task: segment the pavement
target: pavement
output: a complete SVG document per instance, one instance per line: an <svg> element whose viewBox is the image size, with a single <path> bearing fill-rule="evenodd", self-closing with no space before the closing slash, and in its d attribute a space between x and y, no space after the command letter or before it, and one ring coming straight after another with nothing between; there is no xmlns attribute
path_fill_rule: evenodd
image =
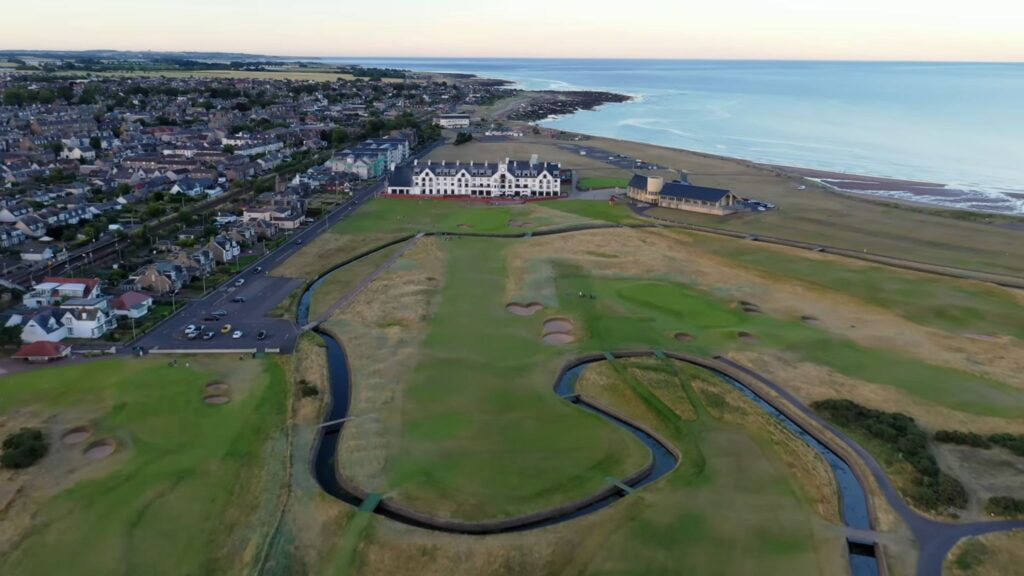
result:
<svg viewBox="0 0 1024 576"><path fill-rule="evenodd" d="M577 143L564 143L559 145L560 148L593 160L597 160L616 168L627 170L664 170L668 168L650 162L637 163L638 159L603 149L598 147ZM580 153L585 151L585 155Z"/></svg>
<svg viewBox="0 0 1024 576"><path fill-rule="evenodd" d="M305 279L276 277L269 274L278 266L334 225L344 220L384 187L383 182L377 182L356 192L324 218L290 236L287 242L258 260L206 296L189 302L162 324L136 341L133 346L141 346L149 351L202 351L206 350L247 352L254 349L258 351L275 350L285 353L293 352L300 331L293 319L272 318L267 315L293 292L305 284ZM188 325L202 326L216 335L210 340L188 339L183 332ZM219 321L205 320L219 309L228 313ZM260 331L266 331L265 340L256 340ZM232 338L235 331L242 331L241 338ZM239 296L245 302L236 303L231 301ZM229 325L230 329L226 333L222 330ZM241 286L236 285L239 280L243 282Z"/></svg>

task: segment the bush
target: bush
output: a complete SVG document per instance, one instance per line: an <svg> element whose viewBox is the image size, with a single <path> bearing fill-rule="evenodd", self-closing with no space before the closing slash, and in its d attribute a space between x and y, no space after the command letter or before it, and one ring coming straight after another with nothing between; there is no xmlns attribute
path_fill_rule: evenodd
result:
<svg viewBox="0 0 1024 576"><path fill-rule="evenodd" d="M938 442L976 447L977 448L987 449L991 447L991 444L987 438L982 435L976 433L946 430L940 430L933 435L933 439Z"/></svg>
<svg viewBox="0 0 1024 576"><path fill-rule="evenodd" d="M319 395L319 391L316 387L312 385L307 381L303 379L299 381L298 385L300 394L302 398L314 397Z"/></svg>
<svg viewBox="0 0 1024 576"><path fill-rule="evenodd" d="M928 448L928 437L925 431L918 426L913 418L900 413L892 413L871 409L844 399L814 402L811 406L827 419L842 428L864 434L882 444L890 453L893 459L901 460L910 466L913 471L909 486L903 486L903 492L917 505L927 510L938 511L950 507L960 509L966 508L968 499L966 490L957 479L942 472L934 456ZM961 433L956 433L955 438L961 438Z"/></svg>
<svg viewBox="0 0 1024 576"><path fill-rule="evenodd" d="M472 133L464 132L459 132L456 137L454 141L455 146L461 145L469 142L473 140L473 136Z"/></svg>
<svg viewBox="0 0 1024 576"><path fill-rule="evenodd" d="M996 496L989 498L985 506L985 511L992 516L1011 518L1017 518L1024 517L1024 500L1008 496Z"/></svg>
<svg viewBox="0 0 1024 576"><path fill-rule="evenodd" d="M992 434L987 439L993 444L1000 446L1009 450L1015 454L1024 457L1024 435L1016 435L1006 433Z"/></svg>
<svg viewBox="0 0 1024 576"><path fill-rule="evenodd" d="M3 452L0 456L0 463L4 468L19 469L28 468L46 455L49 447L48 441L40 430L33 428L22 428L17 432L10 435L4 440L2 446Z"/></svg>

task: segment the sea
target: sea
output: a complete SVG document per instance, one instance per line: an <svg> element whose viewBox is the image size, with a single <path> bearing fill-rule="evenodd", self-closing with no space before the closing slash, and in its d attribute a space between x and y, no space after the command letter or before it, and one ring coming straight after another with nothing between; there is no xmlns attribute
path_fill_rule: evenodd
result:
<svg viewBox="0 0 1024 576"><path fill-rule="evenodd" d="M423 71L469 73L508 80L525 89L610 91L632 95L634 100L539 122L545 127L693 150L767 163L862 175L938 183L946 187L914 192L889 188L859 192L967 209L1024 214L1024 63L965 63L565 59L333 58L324 61Z"/></svg>

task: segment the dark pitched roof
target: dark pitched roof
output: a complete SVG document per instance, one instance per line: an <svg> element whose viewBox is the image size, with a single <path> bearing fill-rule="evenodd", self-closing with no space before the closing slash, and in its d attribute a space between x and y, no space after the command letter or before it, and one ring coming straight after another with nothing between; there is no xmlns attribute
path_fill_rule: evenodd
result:
<svg viewBox="0 0 1024 576"><path fill-rule="evenodd" d="M665 184L661 191L660 195L664 197L693 200L715 203L719 202L732 192L728 190L691 185L678 182L670 182Z"/></svg>
<svg viewBox="0 0 1024 576"><path fill-rule="evenodd" d="M628 187L644 191L648 190L649 177L638 174L634 174L628 183Z"/></svg>
<svg viewBox="0 0 1024 576"><path fill-rule="evenodd" d="M15 359L40 358L59 358L69 346L60 343L44 341L38 341L33 343L22 345L12 357Z"/></svg>
<svg viewBox="0 0 1024 576"><path fill-rule="evenodd" d="M388 186L408 188L413 186L413 178L412 167L405 165L396 168L389 178Z"/></svg>

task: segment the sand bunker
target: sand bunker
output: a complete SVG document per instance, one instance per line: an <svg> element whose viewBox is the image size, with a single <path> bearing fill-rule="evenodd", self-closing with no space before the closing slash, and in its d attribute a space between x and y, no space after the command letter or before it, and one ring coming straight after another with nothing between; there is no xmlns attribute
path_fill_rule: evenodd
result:
<svg viewBox="0 0 1024 576"><path fill-rule="evenodd" d="M116 449L116 442L111 439L101 439L89 444L86 448L83 453L86 458L92 460L97 460L105 458L112 454Z"/></svg>
<svg viewBox="0 0 1024 576"><path fill-rule="evenodd" d="M544 334L543 339L545 343L557 345L572 343L576 339L572 334L563 332L552 332Z"/></svg>
<svg viewBox="0 0 1024 576"><path fill-rule="evenodd" d="M748 332L742 331L737 332L737 338L742 341L749 343L754 343L758 342L758 338L754 335Z"/></svg>
<svg viewBox="0 0 1024 576"><path fill-rule="evenodd" d="M91 428L87 426L79 426L69 430L62 435L61 440L63 444L69 445L73 445L81 443L88 439L91 436L93 432Z"/></svg>
<svg viewBox="0 0 1024 576"><path fill-rule="evenodd" d="M544 306L539 303L534 302L525 304L517 303L510 303L506 305L506 310L511 313L518 316L530 316L544 308Z"/></svg>
<svg viewBox="0 0 1024 576"><path fill-rule="evenodd" d="M751 302L745 301L740 301L740 305L743 311L747 313L754 314L762 314L763 312L761 308L756 304Z"/></svg>
<svg viewBox="0 0 1024 576"><path fill-rule="evenodd" d="M566 318L558 317L550 318L545 321L543 325L543 334L556 333L570 333L574 328L572 321Z"/></svg>
<svg viewBox="0 0 1024 576"><path fill-rule="evenodd" d="M997 341L1000 339L993 335L988 334L976 333L964 333L963 336L967 338L984 341Z"/></svg>
<svg viewBox="0 0 1024 576"><path fill-rule="evenodd" d="M694 338L692 335L684 332L678 332L673 335L674 339L681 342L691 342Z"/></svg>
<svg viewBox="0 0 1024 576"><path fill-rule="evenodd" d="M820 319L814 316L809 315L801 316L801 321L808 325L817 326L821 325Z"/></svg>
<svg viewBox="0 0 1024 576"><path fill-rule="evenodd" d="M230 397L223 395L216 394L214 395L208 395L203 398L204 403L212 405L222 405L230 402Z"/></svg>
<svg viewBox="0 0 1024 576"><path fill-rule="evenodd" d="M229 391L229 387L227 384L219 382L209 383L205 388L206 392L213 394L223 394Z"/></svg>

